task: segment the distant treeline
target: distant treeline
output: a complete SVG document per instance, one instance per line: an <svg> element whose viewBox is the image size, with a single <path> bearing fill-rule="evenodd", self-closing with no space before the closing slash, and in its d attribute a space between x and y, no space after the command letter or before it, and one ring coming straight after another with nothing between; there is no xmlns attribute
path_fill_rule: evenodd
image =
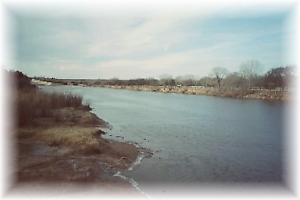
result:
<svg viewBox="0 0 300 200"><path fill-rule="evenodd" d="M39 77L33 77L36 79L43 81L49 81L56 84L71 85L98 86L110 85L117 86L139 86L143 85L150 86L198 86L220 88L243 90L255 89L286 90L290 89L294 87L291 83L296 79L295 68L294 66L286 66L274 68L264 74L260 74L261 68L259 61L251 60L241 65L239 72L230 73L226 68L218 67L214 68L209 76L198 79L193 75L179 76L175 78L167 74L161 75L159 79L151 78L141 78L126 80L121 80L117 78L107 79L62 79Z"/></svg>

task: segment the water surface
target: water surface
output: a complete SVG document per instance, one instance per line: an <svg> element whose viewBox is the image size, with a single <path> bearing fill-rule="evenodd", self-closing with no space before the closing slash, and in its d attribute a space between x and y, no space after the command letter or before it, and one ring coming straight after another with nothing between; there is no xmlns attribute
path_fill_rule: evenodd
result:
<svg viewBox="0 0 300 200"><path fill-rule="evenodd" d="M133 141L144 147L154 151L154 156L145 160L131 171L123 173L127 176L131 177L142 187L148 183L186 184L191 183L281 183L284 175L283 160L284 146L283 139L283 128L285 104L280 101L247 100L190 95L170 94L99 88L62 86L46 86L42 90L78 93L83 95L85 99L90 101L94 113L112 125L113 129L109 131L106 137L116 139L120 136L126 141Z"/></svg>

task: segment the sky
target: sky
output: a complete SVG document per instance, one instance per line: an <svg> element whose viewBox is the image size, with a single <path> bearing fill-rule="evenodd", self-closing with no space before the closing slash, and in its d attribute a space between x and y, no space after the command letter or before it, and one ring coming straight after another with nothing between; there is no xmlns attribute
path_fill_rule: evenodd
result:
<svg viewBox="0 0 300 200"><path fill-rule="evenodd" d="M168 73L174 77L188 75L203 77L209 75L214 67L224 67L233 72L238 71L241 64L250 60L260 60L265 72L274 67L297 64L291 49L294 28L290 23L294 10L295 5L290 3L281 5L269 4L257 4L253 5L235 4L214 6L207 4L164 4L157 6L138 5L124 6L120 5L115 7L111 5L100 4L89 6L48 5L24 6L6 6L6 12L9 17L7 23L9 35L7 45L9 62L1 63L7 68L21 71L29 76L40 76L60 78L116 78L123 79L157 77Z"/></svg>

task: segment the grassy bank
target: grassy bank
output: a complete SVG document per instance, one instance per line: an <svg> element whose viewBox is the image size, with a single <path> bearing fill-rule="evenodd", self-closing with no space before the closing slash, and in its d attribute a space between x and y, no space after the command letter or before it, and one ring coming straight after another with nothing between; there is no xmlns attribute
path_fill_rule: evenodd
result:
<svg viewBox="0 0 300 200"><path fill-rule="evenodd" d="M30 84L30 78L19 72L10 72L9 76L12 76L15 80L15 85L11 87L15 94L15 98L14 102L16 109L16 127L14 135L16 150L16 177L17 183L26 182L38 182L42 183L57 182L67 182L76 183L80 182L95 183L111 188L117 185L131 190L136 193L129 183L113 176L118 170L124 170L131 166L141 151L132 144L119 142L105 139L100 136L106 133L99 128L109 128L109 124L101 119L91 112L90 103L83 103L83 97L75 94L47 93Z"/></svg>
<svg viewBox="0 0 300 200"><path fill-rule="evenodd" d="M293 92L294 88L288 90L284 90L281 88L272 89L260 88L251 88L250 90L248 86L236 88L236 87L223 86L219 88L220 87L198 86L183 86L179 85L175 86L161 85L125 85L111 84L105 82L100 84L95 84L99 82L91 80L79 81L74 80L54 81L51 79L44 79L49 81L44 81L34 80L34 83L38 85L67 85L89 87L100 87L116 89L122 89L140 91L146 91L168 93L186 94L195 95L206 95L213 96L234 98L247 99L252 99L275 100L291 100L295 99Z"/></svg>
<svg viewBox="0 0 300 200"><path fill-rule="evenodd" d="M271 90L252 90L244 89L246 90L241 89L237 90L238 89L224 88L207 87L197 86L179 86L181 87L173 86L124 86L108 85L104 85L100 87L118 89L134 90L139 91L146 91L166 93L188 94L193 95L204 95L224 97L234 98L249 99L253 99L276 100L289 100L294 98L291 92Z"/></svg>
<svg viewBox="0 0 300 200"><path fill-rule="evenodd" d="M75 110L79 110L88 111L91 109L89 104L83 104L83 97L79 95L69 94L51 93L47 93L40 91L37 89L30 90L19 90L17 93L17 104L18 126L37 125L36 120L43 118L54 118L57 122L63 119L65 113L58 110L66 108L71 108Z"/></svg>

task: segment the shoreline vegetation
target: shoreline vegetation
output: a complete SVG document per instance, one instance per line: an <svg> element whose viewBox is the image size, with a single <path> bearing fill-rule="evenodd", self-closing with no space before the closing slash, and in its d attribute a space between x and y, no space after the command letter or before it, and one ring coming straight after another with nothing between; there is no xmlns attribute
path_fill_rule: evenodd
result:
<svg viewBox="0 0 300 200"><path fill-rule="evenodd" d="M132 90L139 91L148 91L152 92L171 93L181 94L198 95L204 95L220 97L238 98L247 99L253 99L274 100L292 100L292 94L284 91L259 90L245 91L220 89L216 88L203 87L199 86L158 86L152 87L154 86L121 86L107 85L103 85L105 86L100 86L105 88L120 89Z"/></svg>
<svg viewBox="0 0 300 200"><path fill-rule="evenodd" d="M45 77L32 77L32 83L39 85L65 85L89 87L99 87L130 90L169 93L187 94L196 95L208 95L212 96L236 98L249 99L280 100L294 100L295 98L293 94L296 90L296 80L297 78L295 66L288 66L273 68L264 74L261 74L262 66L260 62L256 60L250 60L240 65L240 71L231 73L225 68L219 67L213 68L210 76L202 77L200 79L192 75L179 76L174 78L168 74L164 74L160 76L160 79L151 78L139 78L126 80L122 80L117 78L107 79L61 79Z"/></svg>
<svg viewBox="0 0 300 200"><path fill-rule="evenodd" d="M78 86L85 87L98 87L114 89L118 89L140 91L156 92L165 93L187 94L190 95L204 95L220 97L247 99L275 100L293 100L294 98L293 94L295 89L287 89L283 90L279 88L275 89L268 89L258 88L244 89L222 88L199 86L185 86L179 85L175 86L161 85L157 86L149 85L127 85L101 84L100 85L94 84L90 84L86 81L70 79L58 80L54 81L48 80L41 81L37 79L32 79L32 83L38 85L45 85L49 86L62 85Z"/></svg>
<svg viewBox="0 0 300 200"><path fill-rule="evenodd" d="M114 175L121 171L127 170L133 166L136 160L142 152L145 157L149 157L153 154L150 150L138 147L132 142L121 142L100 137L106 132L101 129L110 128L110 125L91 112L91 108L89 104L83 103L83 97L79 95L55 93L47 93L40 90L36 86L31 84L31 79L22 73L18 71L5 73L16 82L9 89L15 93L14 104L16 108L16 127L13 134L15 139L14 142L16 149L16 161L15 178L17 191L22 191L22 189L17 189L20 185L32 184L41 187L44 183L46 187L50 185L55 185L59 183L72 184L90 183L93 187L85 189L110 195L113 192L117 191L123 194L140 194L129 182ZM63 187L59 187L57 192L67 190Z"/></svg>

